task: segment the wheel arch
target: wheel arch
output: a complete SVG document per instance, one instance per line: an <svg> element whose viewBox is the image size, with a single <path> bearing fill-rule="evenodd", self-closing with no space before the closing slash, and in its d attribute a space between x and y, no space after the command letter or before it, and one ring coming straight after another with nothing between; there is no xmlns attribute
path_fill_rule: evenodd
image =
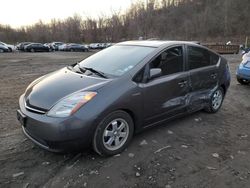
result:
<svg viewBox="0 0 250 188"><path fill-rule="evenodd" d="M224 96L226 93L226 88L225 84L221 84L220 86L223 90L224 94L223 92Z"/></svg>
<svg viewBox="0 0 250 188"><path fill-rule="evenodd" d="M136 132L138 125L138 119L136 115L131 109L125 108L121 108L113 111L123 111L127 113L129 116L130 114L131 119L132 118L134 125L134 134Z"/></svg>

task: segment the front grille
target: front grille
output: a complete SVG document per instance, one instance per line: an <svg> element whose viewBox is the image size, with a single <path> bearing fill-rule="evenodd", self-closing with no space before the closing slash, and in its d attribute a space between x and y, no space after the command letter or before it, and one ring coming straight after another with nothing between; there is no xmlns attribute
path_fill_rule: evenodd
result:
<svg viewBox="0 0 250 188"><path fill-rule="evenodd" d="M29 111L34 112L32 113L45 114L46 112L46 111L38 109L37 109L33 107L28 106L26 102L25 103L25 108Z"/></svg>

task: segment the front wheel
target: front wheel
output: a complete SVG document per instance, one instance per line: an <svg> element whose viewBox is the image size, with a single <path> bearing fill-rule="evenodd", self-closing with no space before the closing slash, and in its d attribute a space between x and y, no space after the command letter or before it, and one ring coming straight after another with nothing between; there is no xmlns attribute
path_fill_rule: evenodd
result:
<svg viewBox="0 0 250 188"><path fill-rule="evenodd" d="M207 111L209 113L216 113L220 108L223 102L224 98L224 91L222 87L219 87L219 88L215 90L210 99L209 105L206 109L205 107L205 111Z"/></svg>
<svg viewBox="0 0 250 188"><path fill-rule="evenodd" d="M104 118L104 119L98 126L95 132L95 134L93 140L93 147L95 151L99 154L104 156L108 156L115 155L120 153L127 147L133 136L134 128L134 124L132 119L130 115L127 113L123 111L115 111Z"/></svg>

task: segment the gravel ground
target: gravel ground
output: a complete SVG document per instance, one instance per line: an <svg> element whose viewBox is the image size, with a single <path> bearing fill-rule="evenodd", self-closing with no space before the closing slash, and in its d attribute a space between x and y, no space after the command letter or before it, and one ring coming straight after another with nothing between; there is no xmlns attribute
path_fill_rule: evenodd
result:
<svg viewBox="0 0 250 188"><path fill-rule="evenodd" d="M146 187L187 188L229 188L245 188L250 187L250 86L243 86L238 84L235 78L235 70L242 57L238 55L232 55L224 56L229 60L232 76L232 82L221 110L215 114L208 114L204 112L199 112L158 126L136 135L127 150L119 155L107 158L100 157L91 150L87 150L80 153L62 154L56 154L48 152L36 146L23 135L20 125L16 119L16 110L18 106L18 97L22 94L29 83L38 77L80 60L92 53L7 53L0 55L0 171L0 187L96 187Z"/></svg>

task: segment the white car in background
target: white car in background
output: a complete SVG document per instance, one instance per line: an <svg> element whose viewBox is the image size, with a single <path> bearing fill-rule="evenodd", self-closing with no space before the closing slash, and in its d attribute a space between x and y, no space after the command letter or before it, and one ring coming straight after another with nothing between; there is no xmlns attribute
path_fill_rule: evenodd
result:
<svg viewBox="0 0 250 188"><path fill-rule="evenodd" d="M0 41L0 45L5 46L8 48L9 52L15 51L15 49L16 49L14 45L7 44L3 42Z"/></svg>
<svg viewBox="0 0 250 188"><path fill-rule="evenodd" d="M89 48L92 49L100 49L101 45L100 43L93 43L89 45Z"/></svg>
<svg viewBox="0 0 250 188"><path fill-rule="evenodd" d="M7 52L9 52L9 50L7 46L0 44L0 53Z"/></svg>
<svg viewBox="0 0 250 188"><path fill-rule="evenodd" d="M67 45L68 44L62 44L58 46L58 51L64 51L66 49Z"/></svg>

